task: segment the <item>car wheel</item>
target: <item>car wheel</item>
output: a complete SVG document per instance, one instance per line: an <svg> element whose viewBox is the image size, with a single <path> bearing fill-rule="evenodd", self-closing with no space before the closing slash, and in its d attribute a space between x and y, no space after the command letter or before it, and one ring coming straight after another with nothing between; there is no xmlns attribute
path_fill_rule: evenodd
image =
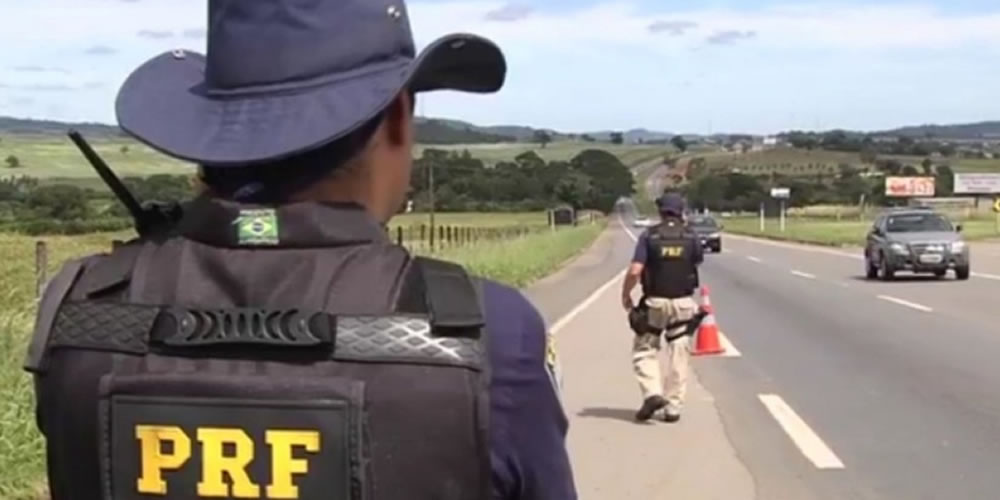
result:
<svg viewBox="0 0 1000 500"><path fill-rule="evenodd" d="M934 272L934 276L938 278L942 278L945 277L947 271L942 269L943 270L935 270Z"/></svg>
<svg viewBox="0 0 1000 500"><path fill-rule="evenodd" d="M970 275L970 269L967 265L963 267L956 267L955 270L956 278L960 280L968 280Z"/></svg>
<svg viewBox="0 0 1000 500"><path fill-rule="evenodd" d="M883 255L880 259L880 273L882 281L892 281L895 276L895 270Z"/></svg>
<svg viewBox="0 0 1000 500"><path fill-rule="evenodd" d="M712 248L713 252L717 253L721 253L721 248L722 250L721 243L720 244L714 245Z"/></svg>
<svg viewBox="0 0 1000 500"><path fill-rule="evenodd" d="M878 278L879 271L878 267L876 267L869 257L868 253L866 251L864 258L866 274L866 278L870 280Z"/></svg>

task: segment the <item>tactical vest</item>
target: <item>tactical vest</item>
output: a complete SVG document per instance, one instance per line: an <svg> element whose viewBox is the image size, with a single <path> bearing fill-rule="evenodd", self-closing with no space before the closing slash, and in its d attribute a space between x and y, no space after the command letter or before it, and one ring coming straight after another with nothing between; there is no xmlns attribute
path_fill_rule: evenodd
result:
<svg viewBox="0 0 1000 500"><path fill-rule="evenodd" d="M697 269L692 256L696 242L690 236L681 222L668 220L649 229L647 241L647 257L642 280L644 295L648 297L678 298L692 295L697 285Z"/></svg>
<svg viewBox="0 0 1000 500"><path fill-rule="evenodd" d="M230 498L389 500L489 499L490 492L488 368L478 284L457 264L411 257L405 250L377 237L334 243L312 234L288 248L244 249L177 237L126 243L109 254L69 262L46 288L25 368L36 375L38 425L46 437L49 484L53 499Z"/></svg>

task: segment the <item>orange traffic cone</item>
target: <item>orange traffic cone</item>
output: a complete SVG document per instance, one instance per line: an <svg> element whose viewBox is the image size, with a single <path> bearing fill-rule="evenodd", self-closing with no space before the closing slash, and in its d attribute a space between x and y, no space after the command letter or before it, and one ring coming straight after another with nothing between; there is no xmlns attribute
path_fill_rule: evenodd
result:
<svg viewBox="0 0 1000 500"><path fill-rule="evenodd" d="M702 302L702 307L708 314L703 320L697 333L695 347L691 354L696 355L707 355L724 353L725 349L720 344L718 327L715 320L714 311L711 305L709 297L709 290L707 286L703 286L701 290Z"/></svg>

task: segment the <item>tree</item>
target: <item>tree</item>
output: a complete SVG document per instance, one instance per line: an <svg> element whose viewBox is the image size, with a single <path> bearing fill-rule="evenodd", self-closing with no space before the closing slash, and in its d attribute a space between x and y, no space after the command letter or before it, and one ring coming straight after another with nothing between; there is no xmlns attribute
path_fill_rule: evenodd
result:
<svg viewBox="0 0 1000 500"><path fill-rule="evenodd" d="M37 216L59 220L77 220L89 218L91 211L86 192L78 187L70 185L49 185L39 187L31 192L27 198L27 205L36 211Z"/></svg>
<svg viewBox="0 0 1000 500"><path fill-rule="evenodd" d="M938 150L941 154L941 155L946 157L950 157L954 156L957 150L955 146L950 144L942 144Z"/></svg>
<svg viewBox="0 0 1000 500"><path fill-rule="evenodd" d="M129 147L126 145L122 145L120 148L120 153L124 155L128 153L129 151Z"/></svg>
<svg viewBox="0 0 1000 500"><path fill-rule="evenodd" d="M929 158L925 158L922 163L922 167L925 175L933 175L933 161Z"/></svg>
<svg viewBox="0 0 1000 500"><path fill-rule="evenodd" d="M623 144L624 140L623 133L621 132L614 132L610 133L610 140L612 144Z"/></svg>
<svg viewBox="0 0 1000 500"><path fill-rule="evenodd" d="M14 155L9 155L5 161L9 169L10 168L19 168L21 165L19 158Z"/></svg>
<svg viewBox="0 0 1000 500"><path fill-rule="evenodd" d="M903 175L908 176L915 176L919 175L919 171L912 165L905 165L902 170Z"/></svg>
<svg viewBox="0 0 1000 500"><path fill-rule="evenodd" d="M595 142L595 138L588 134L583 134L582 136L581 134L581 139L585 142Z"/></svg>
<svg viewBox="0 0 1000 500"><path fill-rule="evenodd" d="M534 169L545 167L545 162L538 154L533 151L527 151L515 156L515 163L523 168Z"/></svg>
<svg viewBox="0 0 1000 500"><path fill-rule="evenodd" d="M548 143L552 141L551 135L547 132L543 130L536 130L534 133L534 141L540 144L543 149L545 148Z"/></svg>
<svg viewBox="0 0 1000 500"><path fill-rule="evenodd" d="M680 135L676 135L670 140L671 144L675 146L679 150L682 152L686 152L688 145L687 141Z"/></svg>
<svg viewBox="0 0 1000 500"><path fill-rule="evenodd" d="M590 177L593 188L590 199L585 203L585 207L595 209L610 213L618 199L635 193L634 178L629 168L620 161L618 157L603 150L589 149L581 152L569 161L574 170L585 174Z"/></svg>
<svg viewBox="0 0 1000 500"><path fill-rule="evenodd" d="M953 193L953 185L954 181L953 172L950 166L946 165L941 165L936 169L935 182L935 190L937 195L942 196L951 196Z"/></svg>

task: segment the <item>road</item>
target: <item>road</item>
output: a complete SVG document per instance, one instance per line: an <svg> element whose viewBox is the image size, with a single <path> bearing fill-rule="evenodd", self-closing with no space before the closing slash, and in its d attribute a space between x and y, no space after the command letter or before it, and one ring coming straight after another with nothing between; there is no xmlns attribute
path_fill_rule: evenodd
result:
<svg viewBox="0 0 1000 500"><path fill-rule="evenodd" d="M630 420L639 403L638 385L632 377L629 353L631 335L618 302L622 271L632 250L634 233L627 224L612 224L591 250L560 272L527 290L556 335L564 376L563 403L571 424L568 440L581 499L635 498L732 499L991 499L1000 497L1000 477L994 464L1000 463L1000 333L992 307L1000 293L1000 245L978 244L973 247L973 277L969 281L913 279L887 283L865 281L859 252L771 242L724 235L724 253L708 255L701 272L730 352L726 356L696 357L687 408L680 423L637 424Z"/></svg>

